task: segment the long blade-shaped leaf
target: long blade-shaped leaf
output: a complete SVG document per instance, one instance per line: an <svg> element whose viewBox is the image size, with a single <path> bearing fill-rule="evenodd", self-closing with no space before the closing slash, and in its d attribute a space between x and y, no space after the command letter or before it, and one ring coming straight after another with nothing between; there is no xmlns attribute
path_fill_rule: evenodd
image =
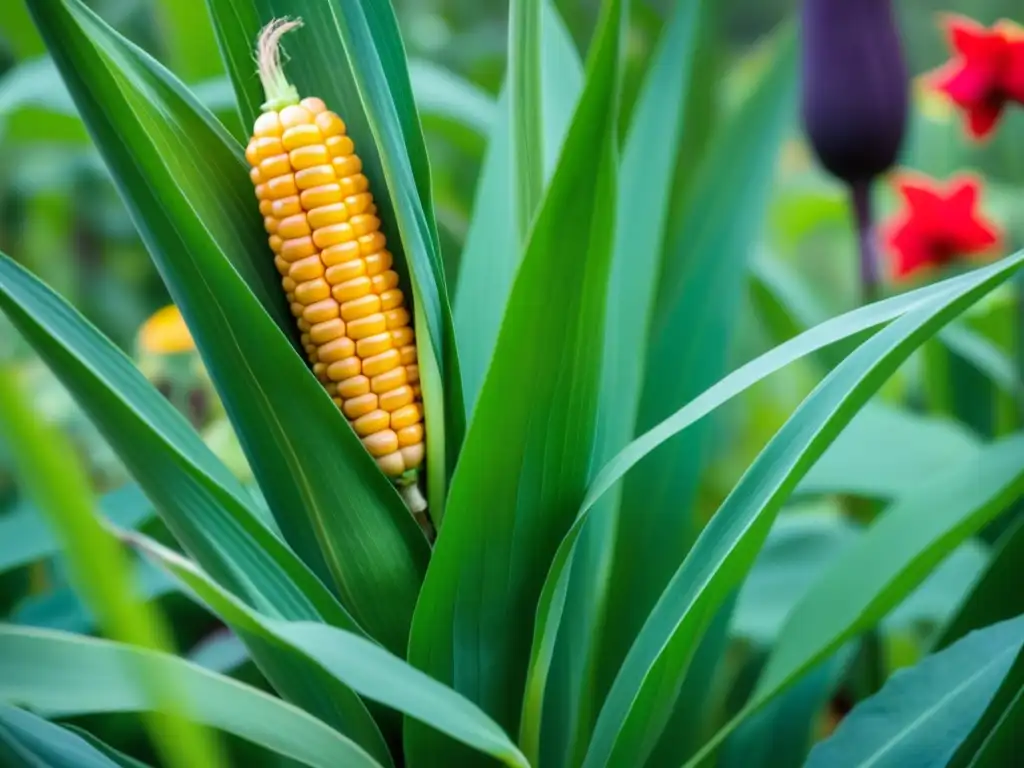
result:
<svg viewBox="0 0 1024 768"><path fill-rule="evenodd" d="M345 120L378 205L383 230L400 269L411 280L415 302L418 347L426 412L428 491L435 516L442 515L445 486L461 444L466 419L454 333L431 198L430 175L423 136L413 99L404 49L391 3L350 0L207 0L239 102L244 125L252 126L263 100L252 62L253 46L261 27L277 16L302 17L305 27L293 33L292 44L302 55L293 55L287 63L288 76L302 95L318 95Z"/></svg>
<svg viewBox="0 0 1024 768"><path fill-rule="evenodd" d="M1012 764L1021 733L1024 725L1024 645L1022 645L1011 668L1006 674L998 690L972 731L960 744L953 759L947 764L947 768L995 768L999 766Z"/></svg>
<svg viewBox="0 0 1024 768"><path fill-rule="evenodd" d="M18 704L55 715L82 715L95 713L160 711L139 678L146 674L172 675L187 692L184 702L194 719L316 768L336 768L340 765L355 768L380 768L379 764L352 742L317 719L288 704L261 691L172 656L70 634L0 625L0 701Z"/></svg>
<svg viewBox="0 0 1024 768"><path fill-rule="evenodd" d="M967 737L997 691L1024 643L1024 616L975 632L942 652L926 658L914 667L897 672L879 693L858 705L843 721L834 735L813 750L806 764L810 768L829 768L840 765L860 766L947 765L962 740Z"/></svg>
<svg viewBox="0 0 1024 768"><path fill-rule="evenodd" d="M514 206L517 214L518 242L524 242L527 238L534 215L541 201L544 184L543 179L543 107L541 74L542 50L541 0L511 0L509 7L509 101L511 136L510 148L513 165Z"/></svg>
<svg viewBox="0 0 1024 768"><path fill-rule="evenodd" d="M634 750L662 727L678 692L669 681L685 669L707 621L706 617L746 575L782 504L802 477L847 423L910 354L946 323L1012 275L1022 260L1009 260L1010 268L959 291L952 291L905 315L863 344L820 384L764 449L708 525L650 615L617 676L598 721L585 766L604 765L625 751ZM832 645L810 661L809 666L836 648Z"/></svg>
<svg viewBox="0 0 1024 768"><path fill-rule="evenodd" d="M148 382L132 361L56 295L6 257L0 257L0 307L65 385L119 455L181 545L225 587L263 610L289 618L318 618L345 627L354 623L319 580L257 516L246 490L208 448L180 413Z"/></svg>
<svg viewBox="0 0 1024 768"><path fill-rule="evenodd" d="M129 566L115 540L93 513L89 478L64 436L50 427L33 411L11 373L0 367L0 436L13 451L16 468L26 493L39 507L57 531L67 557L75 585L99 618L101 626L109 636L124 642L159 651L172 651L170 631L161 614L143 602L131 581ZM179 703L177 686L173 678L150 676L142 679L152 696L170 716L149 719L148 728L161 755L170 766L185 768L199 764L217 768L222 762L217 743L206 730L188 721Z"/></svg>
<svg viewBox="0 0 1024 768"><path fill-rule="evenodd" d="M303 657L323 675L351 686L362 695L405 713L511 766L526 766L525 761L515 746L498 726L471 702L369 641L341 630L307 622L284 622L267 618L250 609L217 585L191 563L153 541L136 534L127 537L173 575L213 610L244 634L287 649L292 654Z"/></svg>
<svg viewBox="0 0 1024 768"><path fill-rule="evenodd" d="M447 514L417 608L410 657L414 664L476 701L507 730L516 731L534 613L544 569L572 518L585 487L593 444L604 310L614 222L616 115L622 7L619 0L606 2L589 62L587 82L508 302L508 308L451 489ZM430 751L420 729L410 729L409 753L424 760ZM510 632L509 615L517 617Z"/></svg>
<svg viewBox="0 0 1024 768"><path fill-rule="evenodd" d="M0 760L6 766L44 766L48 768L120 768L119 764L91 745L86 740L59 726L18 708L0 704Z"/></svg>
<svg viewBox="0 0 1024 768"><path fill-rule="evenodd" d="M698 80L701 31L706 33L711 2L680 0L660 39L634 111L623 154L617 193L617 221L608 294L600 393L596 466L610 458L633 437L646 357L636 352L645 347L665 240L666 226L675 198L677 166L698 125L692 102L702 85ZM603 693L596 679L603 676L599 651L608 628L603 625L617 528L618 494L610 494L597 512L576 553L556 659L551 663L558 674L548 682L543 702L538 700L540 680L531 681L535 695L524 703L523 744L538 740L544 707L550 714L543 727L544 762L579 761ZM527 747L533 756L535 743Z"/></svg>
<svg viewBox="0 0 1024 768"><path fill-rule="evenodd" d="M398 495L267 311L284 314L265 242L255 226L258 215L238 148L211 129L208 119L169 73L117 35L76 0L34 1L29 3L82 115L113 174L139 228L197 342L272 511L289 543L323 580L332 580L344 603L366 629L392 649L404 649L414 603L428 553L425 539ZM267 263L258 265L258 254L267 252Z"/></svg>
<svg viewBox="0 0 1024 768"><path fill-rule="evenodd" d="M517 233L513 189L516 160L512 151L508 83L502 93L476 189L472 217L461 258L453 307L468 412L472 412L493 353L511 287L523 253L522 239ZM558 158L582 85L582 65L569 32L551 2L542 2L542 100L544 163L544 181L548 180Z"/></svg>
<svg viewBox="0 0 1024 768"><path fill-rule="evenodd" d="M762 81L708 149L708 155L693 180L689 206L673 231L658 277L635 431L650 428L726 374L746 281L747 266L760 233L771 190L776 156L793 117L796 88L796 39L788 26L773 43L778 46ZM678 436L644 462L623 484L621 518L630 522L620 527L611 579L605 672L612 673L690 545L697 530L693 506L712 438L712 425L707 421Z"/></svg>

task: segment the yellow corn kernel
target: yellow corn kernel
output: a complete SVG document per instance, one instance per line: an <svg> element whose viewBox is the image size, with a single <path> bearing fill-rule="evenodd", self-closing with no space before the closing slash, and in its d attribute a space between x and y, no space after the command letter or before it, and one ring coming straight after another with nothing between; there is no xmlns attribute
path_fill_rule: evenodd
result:
<svg viewBox="0 0 1024 768"><path fill-rule="evenodd" d="M358 357L353 356L348 358L330 363L327 369L327 375L333 381L341 381L360 374L361 363Z"/></svg>
<svg viewBox="0 0 1024 768"><path fill-rule="evenodd" d="M309 226L315 229L346 222L348 218L348 211L343 203L335 203L311 209L307 216Z"/></svg>
<svg viewBox="0 0 1024 768"><path fill-rule="evenodd" d="M413 402L414 398L412 387L407 385L403 385L390 390L379 395L380 407L389 412L395 411Z"/></svg>
<svg viewBox="0 0 1024 768"><path fill-rule="evenodd" d="M345 302L365 296L372 292L372 284L370 279L364 275L335 285L332 290L332 294L338 302Z"/></svg>
<svg viewBox="0 0 1024 768"><path fill-rule="evenodd" d="M386 474L390 476L400 476L405 472L406 468L404 458L399 450L375 459L380 469Z"/></svg>
<svg viewBox="0 0 1024 768"><path fill-rule="evenodd" d="M352 228L348 222L330 225L316 229L313 233L313 241L320 250L324 249L337 244L353 240L354 236Z"/></svg>
<svg viewBox="0 0 1024 768"><path fill-rule="evenodd" d="M292 169L299 170L332 163L325 146L313 144L300 147L291 151L288 156Z"/></svg>
<svg viewBox="0 0 1024 768"><path fill-rule="evenodd" d="M406 469L414 469L418 467L422 464L425 454L425 447L423 442L401 448L401 454L403 458Z"/></svg>
<svg viewBox="0 0 1024 768"><path fill-rule="evenodd" d="M378 457L394 452L399 448L397 434L388 428L365 437L362 441L364 445L373 456Z"/></svg>
<svg viewBox="0 0 1024 768"><path fill-rule="evenodd" d="M343 403L343 411L348 419L355 419L372 412L378 409L378 395L371 393L370 393L347 399ZM387 421L382 428L388 427Z"/></svg>
<svg viewBox="0 0 1024 768"><path fill-rule="evenodd" d="M325 274L327 281L334 286L362 277L365 273L365 263L360 259L355 259L345 262L334 264L328 267Z"/></svg>
<svg viewBox="0 0 1024 768"><path fill-rule="evenodd" d="M356 419L352 425L357 434L361 436L366 436L388 428L391 416L388 412L381 410L375 410Z"/></svg>
<svg viewBox="0 0 1024 768"><path fill-rule="evenodd" d="M389 310L403 305L404 296L401 290L397 289L390 289L379 292L382 309Z"/></svg>
<svg viewBox="0 0 1024 768"><path fill-rule="evenodd" d="M398 429L396 432L400 446L404 447L416 444L423 440L423 427L421 423L417 423Z"/></svg>
<svg viewBox="0 0 1024 768"><path fill-rule="evenodd" d="M347 399L355 398L370 393L370 384L369 379L365 376L359 375L337 383L337 392L340 397Z"/></svg>
<svg viewBox="0 0 1024 768"><path fill-rule="evenodd" d="M342 336L324 343L318 348L318 356L320 361L327 363L335 362L347 359L354 356L355 352L355 344L352 339L346 336Z"/></svg>
<svg viewBox="0 0 1024 768"><path fill-rule="evenodd" d="M352 339L357 340L381 333L386 330L386 321L383 314L379 313L355 320L348 324L348 334Z"/></svg>
<svg viewBox="0 0 1024 768"><path fill-rule="evenodd" d="M321 165L297 171L294 175L295 177L295 186L301 190L305 190L324 186L334 182L335 176L333 168L328 165Z"/></svg>
<svg viewBox="0 0 1024 768"><path fill-rule="evenodd" d="M398 367L400 363L400 355L398 350L391 349L387 351L375 356L363 359L362 368L362 373L372 378L378 376Z"/></svg>
<svg viewBox="0 0 1024 768"><path fill-rule="evenodd" d="M313 255L294 262L290 264L288 276L297 283L301 283L306 281L311 280L324 276L325 271L322 263L317 255Z"/></svg>
<svg viewBox="0 0 1024 768"><path fill-rule="evenodd" d="M302 304L307 305L323 300L330 296L330 286L322 278L318 278L301 283L297 286L295 292L295 297L298 302Z"/></svg>
<svg viewBox="0 0 1024 768"><path fill-rule="evenodd" d="M384 393L407 384L407 368L400 366L377 376L371 378L370 382L371 390L378 394Z"/></svg>
<svg viewBox="0 0 1024 768"><path fill-rule="evenodd" d="M375 294L370 293L362 297L342 303L340 309L342 319L348 322L369 316L380 311L380 298Z"/></svg>
<svg viewBox="0 0 1024 768"><path fill-rule="evenodd" d="M367 273L372 276L383 273L392 266L393 260L389 251L381 251L380 252L368 255L365 258Z"/></svg>
<svg viewBox="0 0 1024 768"><path fill-rule="evenodd" d="M388 330L409 325L410 317L408 312L403 306L383 312Z"/></svg>
<svg viewBox="0 0 1024 768"><path fill-rule="evenodd" d="M415 345L407 345L400 348L400 363L403 365L409 365L417 362L417 350Z"/></svg>
<svg viewBox="0 0 1024 768"><path fill-rule="evenodd" d="M301 345L315 375L384 473L396 477L419 467L425 458L423 418L414 329L399 280L362 163L343 120L314 95L300 99L284 75L277 50L279 36L299 23L275 20L261 33L259 71L267 99L244 152L281 286L301 335Z"/></svg>
<svg viewBox="0 0 1024 768"><path fill-rule="evenodd" d="M340 319L336 318L310 327L309 332L309 337L311 342L316 345L324 345L340 337L344 337L345 329L345 323Z"/></svg>
<svg viewBox="0 0 1024 768"><path fill-rule="evenodd" d="M391 427L396 430L415 424L420 422L422 417L419 405L416 403L412 403L398 409L391 413L390 418Z"/></svg>
<svg viewBox="0 0 1024 768"><path fill-rule="evenodd" d="M391 334L386 332L361 339L356 344L357 354L363 359L375 356L384 352L393 347Z"/></svg>

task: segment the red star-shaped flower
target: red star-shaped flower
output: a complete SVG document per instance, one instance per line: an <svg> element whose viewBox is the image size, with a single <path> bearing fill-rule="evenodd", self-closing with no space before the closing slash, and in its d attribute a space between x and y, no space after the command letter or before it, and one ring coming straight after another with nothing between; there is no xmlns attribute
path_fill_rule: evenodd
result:
<svg viewBox="0 0 1024 768"><path fill-rule="evenodd" d="M1024 103L1024 33L1008 22L1001 22L988 29L969 18L950 15L943 18L955 57L933 73L930 78L934 87L943 92L966 113L968 134L975 139L983 139L993 131L1006 105L1011 102Z"/></svg>
<svg viewBox="0 0 1024 768"><path fill-rule="evenodd" d="M953 178L944 190L934 181L926 177L904 175L895 182L905 205L904 209L884 228L885 244L892 257L892 271L895 278L904 279L921 270L943 267L962 257L978 254L989 250L1000 241L1000 233L997 226L978 212L977 207L981 184L975 179L967 176Z"/></svg>

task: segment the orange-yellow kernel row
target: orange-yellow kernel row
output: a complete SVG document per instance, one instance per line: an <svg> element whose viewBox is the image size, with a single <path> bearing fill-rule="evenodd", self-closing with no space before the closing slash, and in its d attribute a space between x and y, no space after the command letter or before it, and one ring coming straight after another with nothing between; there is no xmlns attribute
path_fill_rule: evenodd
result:
<svg viewBox="0 0 1024 768"><path fill-rule="evenodd" d="M302 336L301 341L316 374L385 472L395 476L422 463L424 451L422 417L413 329L386 244L362 167L342 121L317 99L305 99L299 105L260 115L246 153L274 260Z"/></svg>

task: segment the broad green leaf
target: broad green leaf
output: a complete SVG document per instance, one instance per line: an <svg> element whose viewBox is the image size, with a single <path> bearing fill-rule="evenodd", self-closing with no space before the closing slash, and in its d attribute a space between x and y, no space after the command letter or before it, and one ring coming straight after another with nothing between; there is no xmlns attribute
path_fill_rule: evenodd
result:
<svg viewBox="0 0 1024 768"><path fill-rule="evenodd" d="M788 25L774 40L775 51L762 79L713 141L691 183L692 194L680 220L674 223L657 278L634 434L646 431L726 374L746 282L747 266L761 229L772 188L776 155L795 113L797 39ZM714 431L707 421L674 438L655 455L644 461L623 485L620 518L630 523L619 527L612 573L603 661L606 671L613 674L647 615L690 546L696 531L694 504Z"/></svg>
<svg viewBox="0 0 1024 768"><path fill-rule="evenodd" d="M848 645L810 671L793 686L743 723L726 741L720 760L721 768L775 768L779 766L803 766L812 746L813 733L820 713L837 686L851 658L854 647Z"/></svg>
<svg viewBox="0 0 1024 768"><path fill-rule="evenodd" d="M454 301L454 315L459 345L467 412L471 413L488 369L511 289L523 252L515 218L513 183L515 159L512 153L508 88L507 82L499 100L474 198L473 213L462 254ZM544 1L542 9L542 113L544 120L544 179L546 183L554 169L582 86L582 65L569 32L552 4Z"/></svg>
<svg viewBox="0 0 1024 768"><path fill-rule="evenodd" d="M903 766L911 763L921 765L946 765L962 740L968 736L994 695L1024 644L1024 616L973 633L942 652L928 657L913 667L897 672L878 694L860 703L842 722L833 736L815 747L807 762L808 768L830 768L834 766Z"/></svg>
<svg viewBox="0 0 1024 768"><path fill-rule="evenodd" d="M593 449L605 299L615 217L616 133L614 118L618 106L621 2L605 2L588 61L586 83L557 167L535 221L510 297L495 349L451 487L446 520L436 546L414 620L409 660L434 677L470 697L508 731L516 732L535 608L544 571L583 496ZM411 759L427 759L434 749L421 728L410 729L406 744ZM517 617L511 630L507 617Z"/></svg>
<svg viewBox="0 0 1024 768"><path fill-rule="evenodd" d="M303 711L261 691L175 657L106 641L56 632L0 626L0 701L22 705L56 716L65 716L115 712L139 712L160 711L138 678L148 674L171 674L188 693L182 702L197 721L232 734L284 756L318 768L336 768L340 765L355 768L380 768L379 764L351 741Z"/></svg>
<svg viewBox="0 0 1024 768"><path fill-rule="evenodd" d="M243 125L252 126L263 100L253 64L253 51L260 29L274 17L301 17L304 27L290 34L284 44L291 54L284 69L302 96L319 96L344 119L376 199L383 230L401 273L411 281L427 429L427 492L435 521L443 515L446 483L460 450L465 422L465 408L453 327L431 196L430 173L423 136L414 102L403 45L391 3L367 3L360 0L206 0L238 98Z"/></svg>
<svg viewBox="0 0 1024 768"><path fill-rule="evenodd" d="M659 732L674 704L674 685L650 685L681 675L710 614L745 575L771 525L774 515L801 476L882 382L928 335L1009 277L1024 263L1024 254L1001 261L993 271L977 270L968 282L947 281L946 290L912 310L870 339L827 378L774 438L708 525L648 620L621 669L599 716L585 765L602 765L624 750L636 758L640 745ZM648 440L659 431L675 434L668 426L679 427L681 413L700 409L702 396L653 431L635 441L598 476L584 504L584 510L650 447L660 444ZM565 552L558 553L540 604L542 611L552 593L557 591ZM562 546L571 546L585 515L578 519Z"/></svg>
<svg viewBox="0 0 1024 768"><path fill-rule="evenodd" d="M233 633L228 630L217 630L192 648L188 655L188 660L214 672L226 674L236 669L249 660L249 652L243 642Z"/></svg>
<svg viewBox="0 0 1024 768"><path fill-rule="evenodd" d="M37 766L48 768L120 768L120 764L111 759L80 737L58 725L18 708L0 704L0 762L11 768L33 768Z"/></svg>
<svg viewBox="0 0 1024 768"><path fill-rule="evenodd" d="M1024 591L1017 588L1020 582L1020 565L1024 560L1024 516L1020 516L1017 523L1004 533L998 542L988 567L961 602L957 611L947 624L936 642L936 650L944 648L975 630L996 622L1006 620L1024 613Z"/></svg>
<svg viewBox="0 0 1024 768"><path fill-rule="evenodd" d="M66 730L76 735L102 754L111 760L121 768L149 768L148 765L113 748L101 741L91 734L78 727L69 725L65 726Z"/></svg>
<svg viewBox="0 0 1024 768"><path fill-rule="evenodd" d="M977 537L965 541L948 555L930 574L925 581L882 620L882 627L888 631L912 631L916 628L942 628L956 612L959 604L968 595L986 569L990 558L989 547Z"/></svg>
<svg viewBox="0 0 1024 768"><path fill-rule="evenodd" d="M93 512L92 493L88 475L67 439L44 421L32 407L12 371L0 367L0 436L12 449L16 474L25 492L55 529L70 567L73 582L98 617L101 628L114 639L156 651L173 652L171 633L162 615L143 602L131 582L128 562L113 538ZM161 755L169 766L209 765L214 768L222 764L219 746L209 733L187 720L188 712L180 706L178 687L172 677L150 676L141 681L167 716L148 720L147 726Z"/></svg>
<svg viewBox="0 0 1024 768"><path fill-rule="evenodd" d="M44 50L44 45L38 33L33 26L31 18L23 3L4 3L0 8L0 40L7 45L20 61L41 54Z"/></svg>
<svg viewBox="0 0 1024 768"><path fill-rule="evenodd" d="M169 73L117 35L76 0L30 1L31 8L62 74L113 175L140 231L191 331L269 505L288 543L322 580L332 582L344 605L372 635L397 651L404 648L414 603L429 551L423 535L392 485L384 476L280 328L291 326L263 234L258 231L258 212L240 152Z"/></svg>
<svg viewBox="0 0 1024 768"><path fill-rule="evenodd" d="M1024 721L1024 645L1018 652L1015 660L989 704L971 732L960 744L952 760L947 764L949 768L975 768L1004 766L1013 764L1015 748L1014 742L1018 743Z"/></svg>
<svg viewBox="0 0 1024 768"><path fill-rule="evenodd" d="M860 531L832 506L822 508L796 508L779 515L739 592L732 630L735 637L766 646L773 644L788 615L803 596L828 568L830 564L857 540Z"/></svg>
<svg viewBox="0 0 1024 768"><path fill-rule="evenodd" d="M324 586L259 517L250 494L219 461L177 410L148 382L132 361L56 295L5 257L0 257L0 308L65 385L119 455L179 543L225 587L264 610L289 618L322 619L346 627L353 622Z"/></svg>
<svg viewBox="0 0 1024 768"><path fill-rule="evenodd" d="M35 508L25 505L17 508L0 518L0 573L50 557L58 552L60 547L51 527ZM121 528L133 529L149 520L154 514L153 507L137 485L130 484L106 494L98 499L99 511L108 519Z"/></svg>
<svg viewBox="0 0 1024 768"><path fill-rule="evenodd" d="M637 438L605 465L592 482L576 520L560 545L549 571L538 603L527 693L528 697L534 693L536 681L545 679L550 664L555 635L561 619L568 579L568 566L578 538L596 505L635 465L669 439L764 379L792 363L831 345L872 331L951 292L964 291L996 275L1014 272L1024 261L1024 254L1018 254L972 274L950 279L857 309L822 323L740 367L654 428Z"/></svg>
<svg viewBox="0 0 1024 768"><path fill-rule="evenodd" d="M544 122L541 72L542 66L542 47L541 0L510 0L508 25L509 31L508 66L509 98L507 102L511 140L509 149L512 163L513 206L517 219L517 242L524 243L528 240L535 214L540 206L544 190L543 161Z"/></svg>
<svg viewBox="0 0 1024 768"><path fill-rule="evenodd" d="M981 450L981 443L967 428L952 420L916 414L900 408L874 401L863 409L808 473L799 486L798 492L804 494L852 494L874 499L890 499L913 489L925 478L934 476L975 458Z"/></svg>
<svg viewBox="0 0 1024 768"><path fill-rule="evenodd" d="M699 69L700 35L706 28L711 9L705 0L678 2L660 39L637 100L624 149L617 192L617 220L607 301L600 393L596 461L598 465L624 446L634 435L645 357L636 351L645 347L670 213L676 200L673 191L677 166L697 124L691 91ZM577 762L581 758L603 690L597 689L597 678L603 671L599 657L610 572L615 545L618 497L610 495L602 504L574 556L573 575L566 601L566 614L543 701L527 700L524 712L523 739L536 740L543 730L543 763ZM663 147L666 151L652 152L651 147Z"/></svg>
<svg viewBox="0 0 1024 768"><path fill-rule="evenodd" d="M515 746L495 723L472 703L375 644L348 632L309 622L285 622L262 616L247 607L220 587L191 563L153 541L131 533L127 538L170 572L202 601L243 634L287 649L294 654L301 655L325 677L343 682L364 696L398 710L512 766L526 766L525 761Z"/></svg>
<svg viewBox="0 0 1024 768"><path fill-rule="evenodd" d="M995 443L972 461L931 481L898 501L818 580L789 616L752 698L743 711L727 725L702 750L701 756L707 755L732 728L852 638L872 627L927 577L931 570L950 552L1013 502L1024 488L1024 434ZM892 325L892 329L913 318L914 313Z"/></svg>

